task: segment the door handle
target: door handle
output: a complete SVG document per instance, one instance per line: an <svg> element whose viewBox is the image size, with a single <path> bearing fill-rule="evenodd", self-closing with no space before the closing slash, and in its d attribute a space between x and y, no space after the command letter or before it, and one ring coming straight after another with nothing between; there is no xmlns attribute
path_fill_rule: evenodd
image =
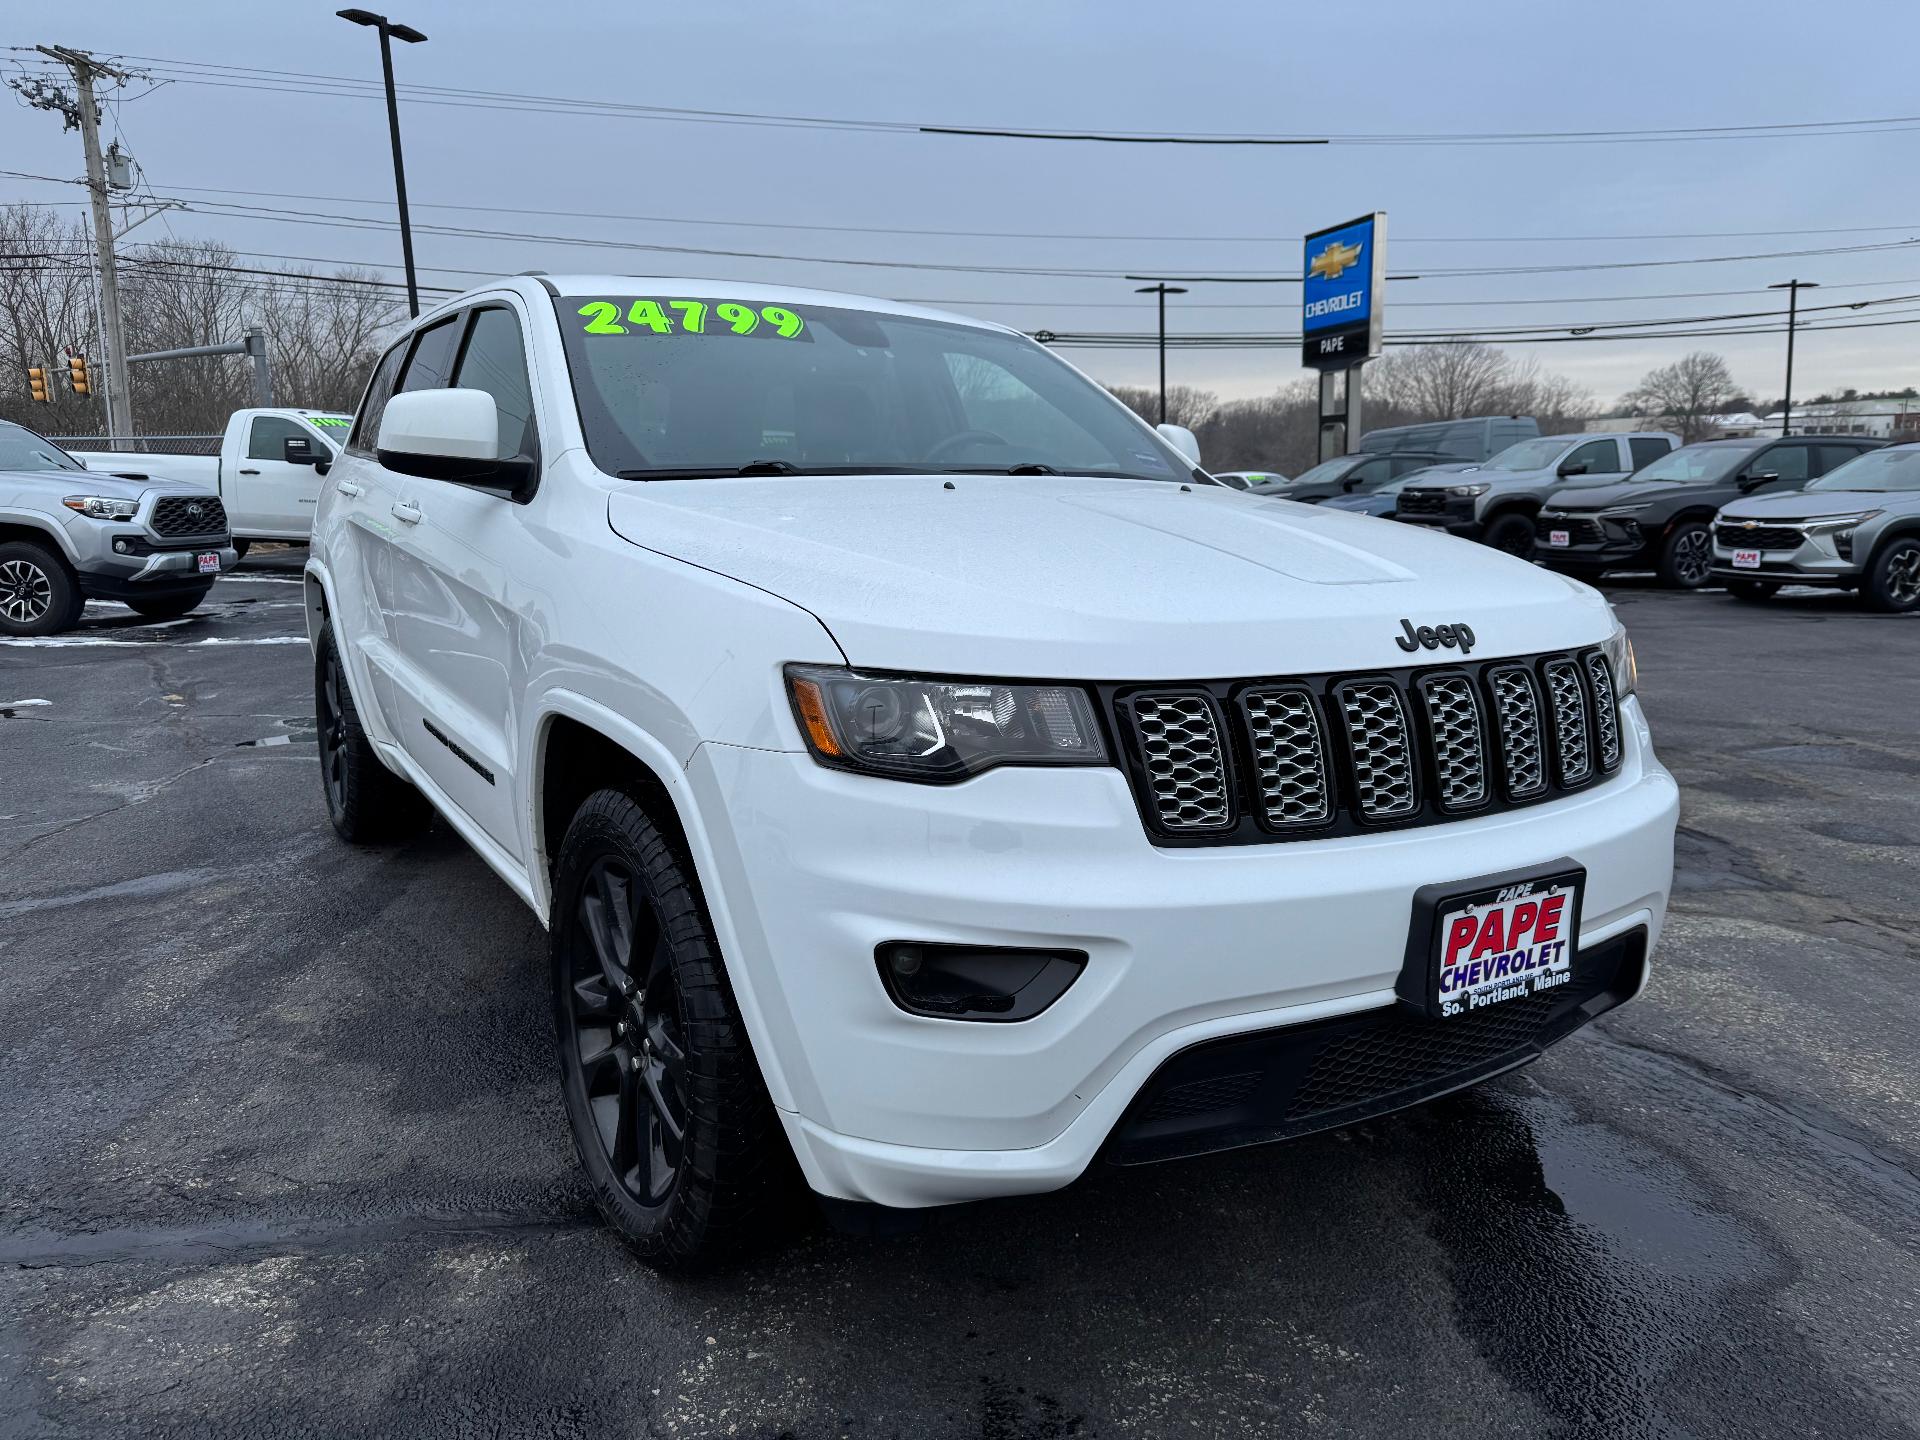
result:
<svg viewBox="0 0 1920 1440"><path fill-rule="evenodd" d="M339 493L351 497L358 497L364 494L364 489L361 485L349 480L336 481L336 488Z"/></svg>
<svg viewBox="0 0 1920 1440"><path fill-rule="evenodd" d="M395 502L391 507L391 514L403 523L411 525L419 523L422 518L422 512L417 506L406 502Z"/></svg>
<svg viewBox="0 0 1920 1440"><path fill-rule="evenodd" d="M242 475L258 475L261 473L258 469L242 468L237 472Z"/></svg>

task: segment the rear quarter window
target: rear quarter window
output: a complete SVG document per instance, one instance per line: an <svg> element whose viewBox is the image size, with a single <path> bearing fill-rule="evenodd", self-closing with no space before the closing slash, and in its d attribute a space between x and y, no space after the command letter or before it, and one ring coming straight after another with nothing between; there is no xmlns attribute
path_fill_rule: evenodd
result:
<svg viewBox="0 0 1920 1440"><path fill-rule="evenodd" d="M1669 441L1659 437L1631 437L1629 443L1633 468L1638 469L1667 454L1672 448Z"/></svg>

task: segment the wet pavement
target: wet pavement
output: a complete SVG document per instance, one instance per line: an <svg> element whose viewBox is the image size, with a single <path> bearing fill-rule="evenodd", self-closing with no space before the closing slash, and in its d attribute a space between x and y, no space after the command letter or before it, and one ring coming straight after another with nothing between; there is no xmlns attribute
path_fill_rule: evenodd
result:
<svg viewBox="0 0 1920 1440"><path fill-rule="evenodd" d="M1920 621L1862 615L1841 597L1789 597L1765 608L1620 584L1613 596L1636 637L1656 744L1685 787L1679 891L1651 991L1517 1074L1456 1099L1353 1130L1196 1163L1099 1174L1064 1194L965 1210L914 1236L868 1242L812 1231L731 1274L669 1283L638 1267L596 1226L556 1101L538 924L444 828L400 848L353 852L333 841L319 799L295 554L258 553L196 616L163 626L99 605L63 643L0 646L0 1436L506 1435L977 1436L1899 1436L1920 1434L1920 999Z"/></svg>

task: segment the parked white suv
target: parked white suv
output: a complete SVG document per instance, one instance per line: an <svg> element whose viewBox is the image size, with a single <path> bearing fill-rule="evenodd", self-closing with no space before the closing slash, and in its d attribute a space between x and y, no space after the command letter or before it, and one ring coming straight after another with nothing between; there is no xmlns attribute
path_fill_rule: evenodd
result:
<svg viewBox="0 0 1920 1440"><path fill-rule="evenodd" d="M380 361L319 507L306 580L327 808L349 841L391 836L436 809L547 923L565 1110L604 1215L652 1263L691 1265L760 1235L787 1213L795 1170L840 1218L1059 1188L1101 1157L1123 1165L1288 1137L1400 1108L1520 1065L1642 986L1669 892L1677 790L1651 752L1624 632L1588 586L1407 526L1302 506L1249 507L1075 369L1011 330L890 302L711 281L592 276L501 280L441 306Z"/></svg>

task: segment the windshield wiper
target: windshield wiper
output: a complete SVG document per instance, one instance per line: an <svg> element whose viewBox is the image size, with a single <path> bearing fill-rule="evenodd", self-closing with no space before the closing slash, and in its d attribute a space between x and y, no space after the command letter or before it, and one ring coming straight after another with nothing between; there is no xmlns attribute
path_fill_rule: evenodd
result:
<svg viewBox="0 0 1920 1440"><path fill-rule="evenodd" d="M1009 467L986 466L974 467L943 467L935 473L1006 475L1022 476L1031 475L1054 475L1059 473L1054 467L1040 462L1025 462Z"/></svg>

